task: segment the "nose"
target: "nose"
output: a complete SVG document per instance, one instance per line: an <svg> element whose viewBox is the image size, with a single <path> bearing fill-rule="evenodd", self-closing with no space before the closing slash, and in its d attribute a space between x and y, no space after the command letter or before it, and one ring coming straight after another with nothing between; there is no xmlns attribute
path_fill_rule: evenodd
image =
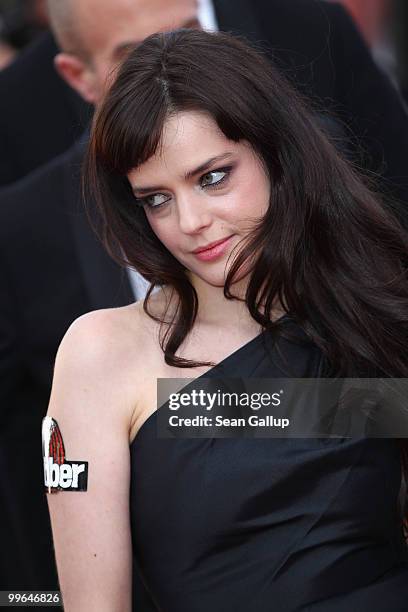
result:
<svg viewBox="0 0 408 612"><path fill-rule="evenodd" d="M177 199L177 205L179 225L181 231L186 234L198 234L204 229L211 225L212 219L211 213L209 209L208 203L205 198L190 191L189 194L179 195Z"/></svg>

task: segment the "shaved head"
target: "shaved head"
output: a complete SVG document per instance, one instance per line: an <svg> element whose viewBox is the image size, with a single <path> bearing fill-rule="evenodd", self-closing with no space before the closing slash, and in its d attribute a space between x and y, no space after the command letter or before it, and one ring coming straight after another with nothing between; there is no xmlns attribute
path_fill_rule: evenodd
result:
<svg viewBox="0 0 408 612"><path fill-rule="evenodd" d="M86 54L85 49L80 32L79 22L77 14L77 0L47 0L47 4L48 14L52 30L58 42L60 47L63 51L84 57Z"/></svg>
<svg viewBox="0 0 408 612"><path fill-rule="evenodd" d="M166 31L181 28L193 28L200 27L198 19L198 0L47 0L50 23L62 51L56 59L56 65L61 75L85 100L96 103L100 100L118 66L134 46L139 44L148 36L159 31Z"/></svg>

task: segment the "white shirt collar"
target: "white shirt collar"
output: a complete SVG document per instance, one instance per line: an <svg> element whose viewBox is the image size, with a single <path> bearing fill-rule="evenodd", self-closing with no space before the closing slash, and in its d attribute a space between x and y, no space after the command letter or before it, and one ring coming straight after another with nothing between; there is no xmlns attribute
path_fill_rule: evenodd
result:
<svg viewBox="0 0 408 612"><path fill-rule="evenodd" d="M198 0L198 18L203 29L210 31L217 31L219 30L216 18L215 10L213 4L212 0Z"/></svg>

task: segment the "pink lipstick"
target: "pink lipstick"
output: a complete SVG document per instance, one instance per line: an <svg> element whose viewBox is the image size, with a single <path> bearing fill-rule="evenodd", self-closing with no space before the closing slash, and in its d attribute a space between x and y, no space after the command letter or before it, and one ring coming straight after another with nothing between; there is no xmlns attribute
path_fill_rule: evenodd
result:
<svg viewBox="0 0 408 612"><path fill-rule="evenodd" d="M230 241L233 235L209 244L203 247L199 247L199 248L193 251L194 255L202 261L211 261L219 257L224 253L227 248Z"/></svg>

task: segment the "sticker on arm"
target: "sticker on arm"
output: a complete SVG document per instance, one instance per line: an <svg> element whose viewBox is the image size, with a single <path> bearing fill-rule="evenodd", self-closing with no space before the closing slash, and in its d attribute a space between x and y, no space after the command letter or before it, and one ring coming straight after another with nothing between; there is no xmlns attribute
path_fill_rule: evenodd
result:
<svg viewBox="0 0 408 612"><path fill-rule="evenodd" d="M60 429L56 420L46 415L42 422L42 441L44 472L44 482L47 493L54 493L60 491L86 491L88 479L88 462L82 461L68 461L66 457L64 443Z"/></svg>

